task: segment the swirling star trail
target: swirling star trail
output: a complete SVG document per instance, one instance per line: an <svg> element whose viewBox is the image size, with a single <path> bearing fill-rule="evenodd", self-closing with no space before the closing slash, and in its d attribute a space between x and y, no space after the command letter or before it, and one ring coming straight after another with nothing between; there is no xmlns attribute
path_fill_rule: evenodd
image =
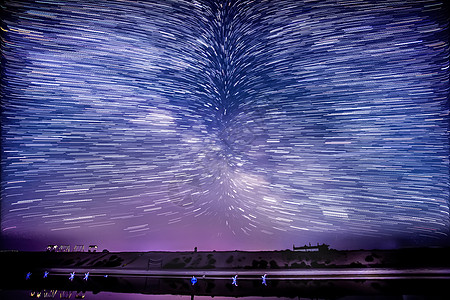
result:
<svg viewBox="0 0 450 300"><path fill-rule="evenodd" d="M2 31L2 234L57 242L63 237L78 241L96 238L119 249L132 242L156 249L199 245L209 249L233 247L273 249L311 240L330 241L330 237L401 239L445 239L449 232L449 66L448 19L443 1L366 1L362 0L316 1L275 0L257 1L221 0L87 1L7 1L3 4Z"/></svg>

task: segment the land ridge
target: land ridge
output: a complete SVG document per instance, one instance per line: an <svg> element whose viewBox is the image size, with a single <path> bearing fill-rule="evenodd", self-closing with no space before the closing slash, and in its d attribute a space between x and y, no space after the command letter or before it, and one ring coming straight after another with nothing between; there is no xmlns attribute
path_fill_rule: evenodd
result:
<svg viewBox="0 0 450 300"><path fill-rule="evenodd" d="M430 268L450 267L449 248L406 248L393 250L336 250L332 249L320 251L300 251L286 250L264 251L180 251L176 252L160 251L138 252L12 252L1 252L0 256L6 264L14 264L16 269L24 266L29 269L64 268L90 269L94 270L99 268L103 269L166 270L257 270L290 270L360 268Z"/></svg>

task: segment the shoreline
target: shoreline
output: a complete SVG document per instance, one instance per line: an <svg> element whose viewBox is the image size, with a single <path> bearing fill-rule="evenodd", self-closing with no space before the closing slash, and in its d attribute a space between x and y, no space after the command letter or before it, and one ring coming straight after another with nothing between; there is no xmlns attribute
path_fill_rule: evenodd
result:
<svg viewBox="0 0 450 300"><path fill-rule="evenodd" d="M331 250L324 252L305 252L288 250L247 252L243 251L166 252L162 251L138 252L0 252L0 257L4 272L0 272L0 291L21 290L40 291L44 294L58 291L64 295L67 291L91 291L95 294L102 292L150 294L155 295L199 295L237 297L259 296L295 297L335 299L336 295L346 296L355 294L372 295L398 294L403 295L440 295L446 292L450 283L450 267L449 248L418 248L414 249L382 250ZM191 280L193 276L197 279L194 286Z"/></svg>

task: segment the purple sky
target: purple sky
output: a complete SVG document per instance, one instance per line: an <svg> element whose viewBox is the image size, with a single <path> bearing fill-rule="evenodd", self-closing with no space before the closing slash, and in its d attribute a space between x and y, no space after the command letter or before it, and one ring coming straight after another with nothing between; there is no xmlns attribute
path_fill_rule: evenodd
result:
<svg viewBox="0 0 450 300"><path fill-rule="evenodd" d="M449 224L449 66L448 19L443 1L268 1L82 1L13 1L6 1L2 25L2 124L1 223L2 239L15 247L41 249L48 244L95 244L113 250L189 250L196 246L203 250L268 250L292 248L292 244L329 243L334 248L383 248L448 244Z"/></svg>

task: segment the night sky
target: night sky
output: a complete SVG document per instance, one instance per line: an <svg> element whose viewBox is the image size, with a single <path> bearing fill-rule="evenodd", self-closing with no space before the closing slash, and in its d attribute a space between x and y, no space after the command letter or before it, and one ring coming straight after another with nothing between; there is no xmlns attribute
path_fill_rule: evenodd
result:
<svg viewBox="0 0 450 300"><path fill-rule="evenodd" d="M2 113L1 226L3 240L23 241L38 250L49 243L94 244L113 250L189 250L198 245L199 250L268 250L292 248L292 244L327 242L334 248L398 247L405 245L439 245L449 240L449 21L443 1L285 0L249 1L228 0L82 1L7 1L3 4L1 80Z"/></svg>

